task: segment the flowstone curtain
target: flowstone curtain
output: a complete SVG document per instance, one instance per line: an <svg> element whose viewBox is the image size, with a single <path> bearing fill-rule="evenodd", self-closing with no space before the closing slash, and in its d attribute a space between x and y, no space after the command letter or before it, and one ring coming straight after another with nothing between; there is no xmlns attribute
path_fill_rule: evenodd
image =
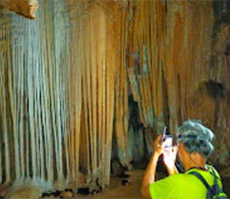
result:
<svg viewBox="0 0 230 199"><path fill-rule="evenodd" d="M3 8L0 9L0 70L0 89L1 95L0 108L0 183L9 183L25 179L29 179L47 182L51 182L51 186L46 189L71 187L75 188L87 184L93 189L98 186L104 186L109 183L110 169L110 161L112 134L114 102L114 76L116 68L115 59L113 53L115 45L114 35L107 33L114 28L106 17L103 8L99 5L91 6L81 1L50 1L42 0L40 4L40 8L34 21L27 20Z"/></svg>
<svg viewBox="0 0 230 199"><path fill-rule="evenodd" d="M69 95L69 84L70 66L69 49L68 45L70 42L68 16L61 13L66 13L64 2L57 0L54 8L51 2L42 1L38 18L33 21L28 20L11 13L5 9L1 9L1 47L0 51L1 61L1 125L3 134L1 141L1 162L1 181L6 183L11 181L29 177L33 178L40 178L49 181L55 181L59 182L68 177L69 157L64 155L68 148L67 134L71 134ZM64 173L64 167L68 167Z"/></svg>

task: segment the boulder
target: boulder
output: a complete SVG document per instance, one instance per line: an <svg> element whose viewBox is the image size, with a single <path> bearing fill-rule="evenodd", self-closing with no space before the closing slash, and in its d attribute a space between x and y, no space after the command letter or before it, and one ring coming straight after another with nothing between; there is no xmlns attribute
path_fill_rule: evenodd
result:
<svg viewBox="0 0 230 199"><path fill-rule="evenodd" d="M30 199L28 198L33 199L39 199L42 194L42 193L39 187L35 185L32 184L30 185L18 187L12 187L10 191L7 194L5 198L6 199L12 199L25 198Z"/></svg>
<svg viewBox="0 0 230 199"><path fill-rule="evenodd" d="M73 196L73 192L69 191L64 191L59 195L63 198L72 198Z"/></svg>
<svg viewBox="0 0 230 199"><path fill-rule="evenodd" d="M39 6L38 0L21 0L23 1L15 0L2 0L2 5L15 12L18 14L30 19L35 19L35 15L37 10Z"/></svg>
<svg viewBox="0 0 230 199"><path fill-rule="evenodd" d="M8 192L10 187L8 186L10 185L2 184L0 186L0 198L3 197L5 197L7 193Z"/></svg>

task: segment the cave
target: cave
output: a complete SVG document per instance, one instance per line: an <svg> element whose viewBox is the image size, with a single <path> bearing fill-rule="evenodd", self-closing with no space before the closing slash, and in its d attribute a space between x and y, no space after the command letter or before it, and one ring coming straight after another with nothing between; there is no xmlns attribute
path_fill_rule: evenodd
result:
<svg viewBox="0 0 230 199"><path fill-rule="evenodd" d="M141 198L140 188L143 175L153 152L154 139L163 132L163 127L167 126L168 132L175 137L179 126L188 119L198 119L215 133L214 145L215 150L208 162L216 167L221 176L224 190L230 197L230 108L230 25L230 2L226 0L183 1L151 0L51 0L0 0L0 198L92 198L96 197L107 198ZM156 178L161 179L168 175L161 160L157 168Z"/></svg>

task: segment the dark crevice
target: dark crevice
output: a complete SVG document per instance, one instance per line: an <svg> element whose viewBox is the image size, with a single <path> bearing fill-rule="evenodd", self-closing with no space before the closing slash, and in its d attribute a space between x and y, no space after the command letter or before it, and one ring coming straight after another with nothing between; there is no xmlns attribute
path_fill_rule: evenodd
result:
<svg viewBox="0 0 230 199"><path fill-rule="evenodd" d="M228 176L224 177L222 177L223 189L224 192L229 196L230 196L230 177Z"/></svg>
<svg viewBox="0 0 230 199"><path fill-rule="evenodd" d="M132 184L127 180L129 179L123 179L121 182L123 186L126 186Z"/></svg>
<svg viewBox="0 0 230 199"><path fill-rule="evenodd" d="M223 3L223 12L221 18L221 22L226 24L230 24L230 1L228 0L224 0Z"/></svg>
<svg viewBox="0 0 230 199"><path fill-rule="evenodd" d="M216 0L214 1L213 2L213 8L214 12L215 20L213 27L212 34L212 39L211 48L214 49L215 49L216 44L217 40L218 42L217 35L220 30L220 28L222 24L225 24L230 22L230 18L228 18L228 16L230 12L230 5L228 1L224 0ZM213 52L210 58L210 69L213 70L216 66L216 57L215 52Z"/></svg>
<svg viewBox="0 0 230 199"><path fill-rule="evenodd" d="M216 82L212 80L208 80L210 81L205 82L205 84L209 97L211 97L214 101L215 99L215 107L214 118L215 116L214 128L217 128L217 123L219 115L220 105L220 99L224 99L225 97L225 92L224 94L225 89L223 84L221 83Z"/></svg>
<svg viewBox="0 0 230 199"><path fill-rule="evenodd" d="M210 80L205 83L209 96L214 99L224 98L224 85L221 83L216 82L212 80Z"/></svg>
<svg viewBox="0 0 230 199"><path fill-rule="evenodd" d="M80 194L85 195L89 195L90 194L89 187L84 187L86 188L78 188L78 189L77 193Z"/></svg>
<svg viewBox="0 0 230 199"><path fill-rule="evenodd" d="M163 64L162 67L162 81L163 97L164 103L163 107L164 115L164 121L166 126L169 127L170 118L169 109L168 91L168 87L166 81L165 74L164 76Z"/></svg>
<svg viewBox="0 0 230 199"><path fill-rule="evenodd" d="M54 191L56 192L43 193L42 195L42 199L44 197L48 197L52 195L52 196L56 197L60 197L61 191Z"/></svg>
<svg viewBox="0 0 230 199"><path fill-rule="evenodd" d="M225 46L224 53L222 53L226 56L229 56L230 54L230 42L227 42ZM229 15L229 17L230 17L230 16Z"/></svg>

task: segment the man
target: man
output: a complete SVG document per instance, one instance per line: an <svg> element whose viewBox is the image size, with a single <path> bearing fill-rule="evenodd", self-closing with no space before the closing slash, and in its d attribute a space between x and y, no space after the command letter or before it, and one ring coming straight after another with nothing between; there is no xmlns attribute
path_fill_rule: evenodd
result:
<svg viewBox="0 0 230 199"><path fill-rule="evenodd" d="M210 154L213 152L214 148L211 142L214 136L211 130L204 126L198 121L192 121L190 120L183 123L183 124L179 129L179 134L177 138L177 147L172 147L169 149L165 150L161 141L161 136L158 136L154 144L154 151L144 176L141 189L142 194L144 197L156 199L167 199L171 198L176 199L205 199L206 197L207 189L201 181L195 176L188 173L195 171L202 175L209 185L213 185L214 179L213 175L217 176L218 180L218 184L222 189L222 184L220 178L218 174L212 166L206 165L206 161ZM155 182L155 175L157 163L159 156L163 153L164 158L163 159L168 172L170 177ZM185 173L179 174L175 166L176 153L178 154L181 161L185 169Z"/></svg>

